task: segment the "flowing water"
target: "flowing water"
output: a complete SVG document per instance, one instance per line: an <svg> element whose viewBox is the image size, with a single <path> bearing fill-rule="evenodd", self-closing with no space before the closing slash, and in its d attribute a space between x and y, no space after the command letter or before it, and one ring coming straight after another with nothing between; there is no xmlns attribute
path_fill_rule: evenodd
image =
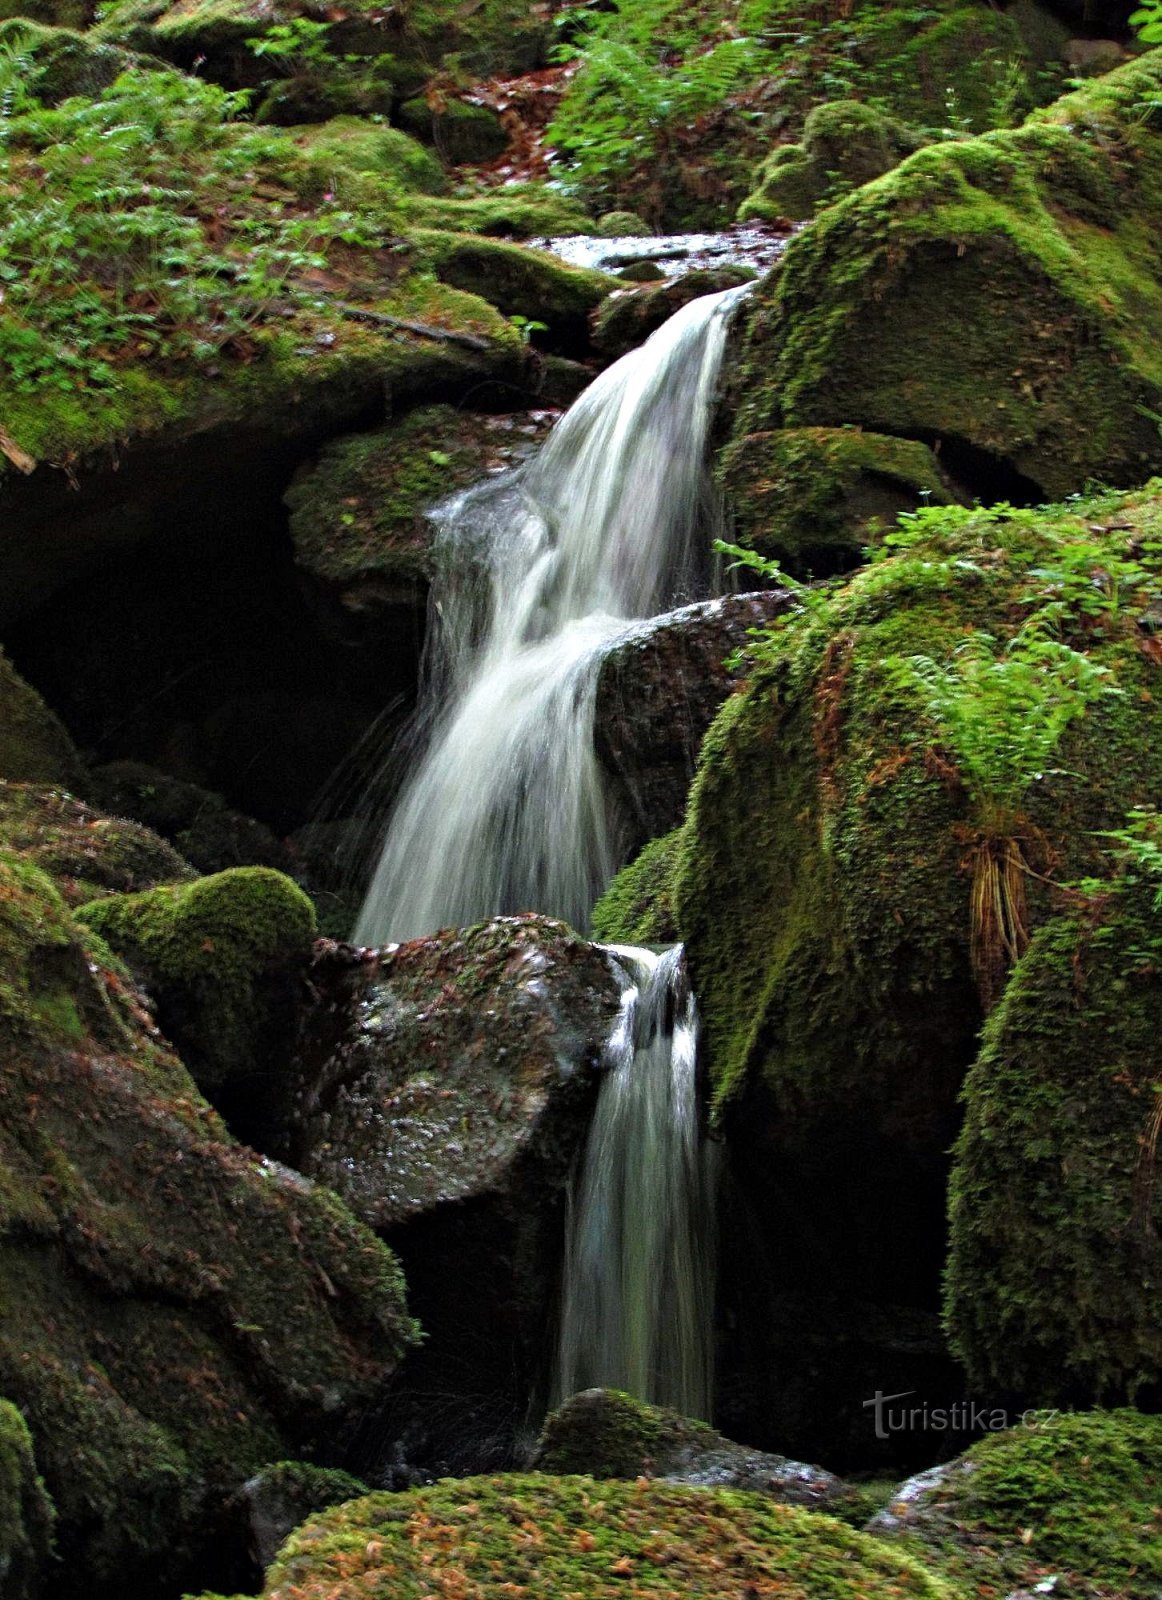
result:
<svg viewBox="0 0 1162 1600"><path fill-rule="evenodd" d="M642 346L605 371L566 414L532 464L454 497L436 511L439 562L420 710L405 750L409 765L354 937L363 944L399 941L500 914L536 909L581 927L621 860L616 822L594 747L594 705L600 664L611 644L655 614L706 589L715 507L705 467L706 446L729 317L745 288L692 301ZM699 1138L696 1083L697 1023L680 947L662 955L619 947L609 950L623 988L620 1016L606 1048L606 1073L571 1204L555 1382L558 1398L593 1384L616 1386L698 1417L710 1415L711 1192Z"/></svg>
<svg viewBox="0 0 1162 1600"><path fill-rule="evenodd" d="M610 947L624 984L619 1018L606 1048L607 1068L570 1211L563 1281L560 1339L553 1387L555 1402L590 1386L614 1387L697 1418L710 1416L712 1364L713 1194L710 1147L700 1143L696 1076L697 1017L679 946L659 956L647 950Z"/></svg>
<svg viewBox="0 0 1162 1600"><path fill-rule="evenodd" d="M729 316L746 288L700 298L676 313L648 342L604 372L572 407L531 464L456 496L437 511L437 553L443 575L433 588L434 619L409 774L394 805L380 859L353 935L360 944L402 940L499 914L536 909L585 928L594 901L620 863L617 827L594 750L593 710L600 659L627 627L705 589L713 502L705 469L706 445Z"/></svg>

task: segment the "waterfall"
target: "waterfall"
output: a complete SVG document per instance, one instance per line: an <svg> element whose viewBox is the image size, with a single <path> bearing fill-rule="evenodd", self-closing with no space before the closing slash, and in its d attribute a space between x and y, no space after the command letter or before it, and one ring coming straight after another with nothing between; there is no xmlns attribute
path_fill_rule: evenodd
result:
<svg viewBox="0 0 1162 1600"><path fill-rule="evenodd" d="M711 1374L713 1192L709 1147L700 1144L696 1077L697 1017L679 946L660 955L639 948L609 947L624 982L620 1014L607 1046L607 1069L570 1209L564 1267L560 1338L553 1389L557 1403L578 1390L598 1385L618 1388L694 1417L710 1418Z"/></svg>
<svg viewBox="0 0 1162 1600"><path fill-rule="evenodd" d="M597 676L604 653L627 628L705 587L707 530L713 503L703 462L729 316L745 288L701 298L685 306L646 342L600 375L561 421L532 463L452 498L437 510L437 576L421 701L409 747L412 767L396 799L378 864L353 935L360 944L402 940L505 913L538 909L584 929L595 899L620 863L619 838L592 738Z"/></svg>

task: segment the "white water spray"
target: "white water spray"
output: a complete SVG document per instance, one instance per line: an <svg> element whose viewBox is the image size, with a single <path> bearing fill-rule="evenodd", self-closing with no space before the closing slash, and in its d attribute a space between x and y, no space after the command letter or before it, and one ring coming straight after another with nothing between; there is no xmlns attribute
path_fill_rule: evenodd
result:
<svg viewBox="0 0 1162 1600"><path fill-rule="evenodd" d="M435 629L415 742L420 755L396 799L380 860L353 934L360 944L402 940L505 913L538 910L585 928L594 901L620 863L617 832L593 744L593 710L600 659L630 624L692 595L704 580L706 534L711 508L704 456L729 316L746 288L697 299L675 314L648 342L604 372L569 411L531 465L455 497L438 510L438 552L444 576L434 588Z"/></svg>
<svg viewBox="0 0 1162 1600"><path fill-rule="evenodd" d="M614 1387L694 1417L709 1418L712 1374L713 1212L712 1150L700 1142L696 1076L697 1017L679 946L660 956L646 950L611 946L624 986L619 1017L606 1048L608 1076L603 1082L568 1222L558 1355L553 1386L555 1404L589 1386Z"/></svg>

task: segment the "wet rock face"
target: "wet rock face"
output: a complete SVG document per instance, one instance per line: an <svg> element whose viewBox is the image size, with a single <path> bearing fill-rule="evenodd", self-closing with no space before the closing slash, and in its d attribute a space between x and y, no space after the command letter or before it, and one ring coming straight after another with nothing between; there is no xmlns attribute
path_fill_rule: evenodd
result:
<svg viewBox="0 0 1162 1600"><path fill-rule="evenodd" d="M359 1216L387 1238L405 1262L412 1304L429 1338L401 1374L386 1412L368 1423L365 1468L381 1472L393 1454L436 1471L512 1464L530 1395L542 1379L557 1288L567 1182L593 1110L602 1045L617 1010L620 990L605 955L559 923L532 915L511 917L369 953L322 945L312 981L323 998L302 1049L300 1101L292 1145L295 1163L336 1190Z"/></svg>
<svg viewBox="0 0 1162 1600"><path fill-rule="evenodd" d="M609 358L619 357L642 343L672 315L694 299L744 284L755 277L754 271L743 265L691 270L675 280L613 295L601 305L595 316L592 341L596 348Z"/></svg>
<svg viewBox="0 0 1162 1600"><path fill-rule="evenodd" d="M598 756L623 789L631 850L672 829L681 821L702 738L739 675L726 661L747 642L748 630L766 625L788 608L789 597L784 590L726 597L686 607L652 620L606 655L598 683L595 721Z"/></svg>

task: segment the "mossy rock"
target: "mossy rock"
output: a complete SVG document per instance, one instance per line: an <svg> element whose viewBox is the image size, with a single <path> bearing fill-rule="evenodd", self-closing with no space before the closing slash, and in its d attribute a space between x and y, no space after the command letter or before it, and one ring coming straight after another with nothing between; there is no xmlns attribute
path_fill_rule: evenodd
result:
<svg viewBox="0 0 1162 1600"><path fill-rule="evenodd" d="M407 1494L376 1494L324 1514L298 1531L283 1549L263 1589L267 1600L300 1600L325 1590L337 1600L364 1600L388 1592L402 1600L415 1600L453 1585L481 1600L517 1592L538 1600L569 1594L591 1600L623 1594L668 1597L678 1594L740 1600L757 1592L784 1600L888 1600L951 1600L953 1591L904 1553L821 1515L773 1505L759 1496L644 1483L635 1485L577 1477L514 1476L450 1481Z"/></svg>
<svg viewBox="0 0 1162 1600"><path fill-rule="evenodd" d="M326 445L315 463L300 470L285 497L297 564L351 612L420 611L436 567L435 526L425 514L435 503L483 478L488 472L518 465L547 431L548 413L484 416L446 406L423 407L374 432L348 436Z"/></svg>
<svg viewBox="0 0 1162 1600"><path fill-rule="evenodd" d="M60 720L46 706L38 693L20 677L0 650L0 779L81 788L85 783L84 767L71 739Z"/></svg>
<svg viewBox="0 0 1162 1600"><path fill-rule="evenodd" d="M285 1054L294 1028L294 988L307 963L315 930L315 911L302 891L282 874L264 867L233 869L186 885L165 886L136 895L111 897L81 908L79 916L111 945L156 994L160 1024L177 1045L201 1087L213 1090L235 1075L252 1075Z"/></svg>
<svg viewBox="0 0 1162 1600"><path fill-rule="evenodd" d="M95 802L118 818L131 818L168 842L199 874L214 874L234 867L261 866L290 873L295 863L292 854L264 824L230 807L218 794L137 761L116 761L93 770L90 791ZM140 883L121 885L123 892L154 886ZM154 883L168 881L159 874Z"/></svg>
<svg viewBox="0 0 1162 1600"><path fill-rule="evenodd" d="M806 119L801 143L785 145L775 150L760 170L755 190L744 200L738 212L739 220L802 221L812 216L821 204L884 174L926 142L923 137L883 111L855 100L829 102L815 108Z"/></svg>
<svg viewBox="0 0 1162 1600"><path fill-rule="evenodd" d="M605 301L594 318L592 343L608 357L619 356L641 344L678 310L696 298L742 285L754 279L754 270L743 265L695 269L677 278L629 291L618 285L619 292Z"/></svg>
<svg viewBox="0 0 1162 1600"><path fill-rule="evenodd" d="M37 1600L52 1552L52 1533L55 1513L36 1466L31 1435L20 1411L7 1400L0 1399L0 1580L6 1600Z"/></svg>
<svg viewBox="0 0 1162 1600"><path fill-rule="evenodd" d="M0 0L0 20L12 19L27 20L51 30L80 30L92 22L95 6L86 0ZM8 32L0 27L0 38Z"/></svg>
<svg viewBox="0 0 1162 1600"><path fill-rule="evenodd" d="M189 881L196 876L191 864L152 830L119 816L105 816L63 791L0 781L0 844L16 851L51 877L66 903L72 908L110 894L130 894L163 884Z"/></svg>
<svg viewBox="0 0 1162 1600"><path fill-rule="evenodd" d="M672 880L681 830L676 830L649 842L632 862L620 871L597 902L592 912L591 925L594 937L606 942L642 945L677 943L679 938L672 902Z"/></svg>
<svg viewBox="0 0 1162 1600"><path fill-rule="evenodd" d="M403 201L402 212L408 222L417 227L519 240L593 234L594 220L579 201L563 195L541 182L514 183L466 197L443 197L437 200L421 196L408 197Z"/></svg>
<svg viewBox="0 0 1162 1600"><path fill-rule="evenodd" d="M363 117L339 116L315 126L287 130L310 163L328 175L344 172L379 175L389 179L403 192L437 197L446 191L447 181L442 168L429 151L403 131ZM336 181L326 186L334 190L340 188Z"/></svg>
<svg viewBox="0 0 1162 1600"><path fill-rule="evenodd" d="M328 1508L367 1495L369 1485L341 1469L321 1467L308 1462L291 1460L278 1462L264 1467L243 1485L239 1495L246 1508L254 1551L259 1565L264 1570L270 1566L287 1537L308 1518Z"/></svg>
<svg viewBox="0 0 1162 1600"><path fill-rule="evenodd" d="M1154 1177L1162 1096L1162 921L1154 883L1118 881L1043 927L1010 979L1004 998L987 1024L982 1049L965 1082L966 1121L956 1148L951 1194L951 1242L947 1289L949 1332L973 1382L985 1392L1017 1393L1042 1403L1109 1402L1162 1393L1162 1336L1155 1310L1162 1271L1162 1196Z"/></svg>
<svg viewBox="0 0 1162 1600"><path fill-rule="evenodd" d="M734 541L774 560L795 578L827 577L859 565L864 548L874 541L875 531L893 525L899 515L923 504L948 504L952 496L936 455L923 443L849 429L804 428L738 436L719 458L718 474L731 506Z"/></svg>
<svg viewBox="0 0 1162 1600"><path fill-rule="evenodd" d="M1128 1409L1075 1414L1044 1411L1027 1413L1019 1426L985 1436L958 1460L916 1479L869 1524L870 1531L899 1538L902 1544L964 1594L1061 1592L1082 1600L1153 1600L1162 1581L1162 1546L1157 1535L1157 1506L1162 1483L1162 1419Z"/></svg>
<svg viewBox="0 0 1162 1600"><path fill-rule="evenodd" d="M208 1519L225 1562L229 1535L222 1504L263 1462L309 1452L353 1407L360 1409L414 1337L395 1259L333 1196L233 1142L150 1021L136 990L103 941L71 915L47 876L17 852L0 851L0 1050L7 1092L0 1103L0 1388L23 1412L35 1441L37 1463L57 1509L61 1564L53 1573L54 1593L66 1597L181 1588L195 1548L205 1557Z"/></svg>
<svg viewBox="0 0 1162 1600"><path fill-rule="evenodd" d="M509 136L496 113L486 107L455 99L447 99L438 107L434 107L421 95L407 101L399 108L398 119L401 127L418 138L433 145L443 160L450 165L483 164L504 152L509 142Z"/></svg>
<svg viewBox="0 0 1162 1600"><path fill-rule="evenodd" d="M585 349L588 343L588 317L618 285L616 279L602 272L567 266L548 253L490 238L417 229L412 236L415 247L443 285L481 297L506 315L544 323L551 345Z"/></svg>
<svg viewBox="0 0 1162 1600"><path fill-rule="evenodd" d="M892 172L824 211L794 242L755 300L739 378L743 394L737 432L851 424L894 436L938 440L1004 467L1047 497L1074 491L1093 479L1132 484L1162 464L1162 438L1154 421L1162 376L1162 123L1143 109L1162 92L1162 51L1154 51L1031 118L1022 128L920 150Z"/></svg>
<svg viewBox="0 0 1162 1600"><path fill-rule="evenodd" d="M603 238L648 237L652 233L649 225L633 211L616 210L603 213L598 217L595 229L596 235Z"/></svg>
<svg viewBox="0 0 1162 1600"><path fill-rule="evenodd" d="M27 86L43 104L52 106L74 95L97 96L127 69L167 71L163 64L108 43L97 42L91 35L75 31L81 22L66 26L46 26L37 21L28 21L23 6L17 15L7 14L11 19L0 22L0 48L15 55L22 62Z"/></svg>

